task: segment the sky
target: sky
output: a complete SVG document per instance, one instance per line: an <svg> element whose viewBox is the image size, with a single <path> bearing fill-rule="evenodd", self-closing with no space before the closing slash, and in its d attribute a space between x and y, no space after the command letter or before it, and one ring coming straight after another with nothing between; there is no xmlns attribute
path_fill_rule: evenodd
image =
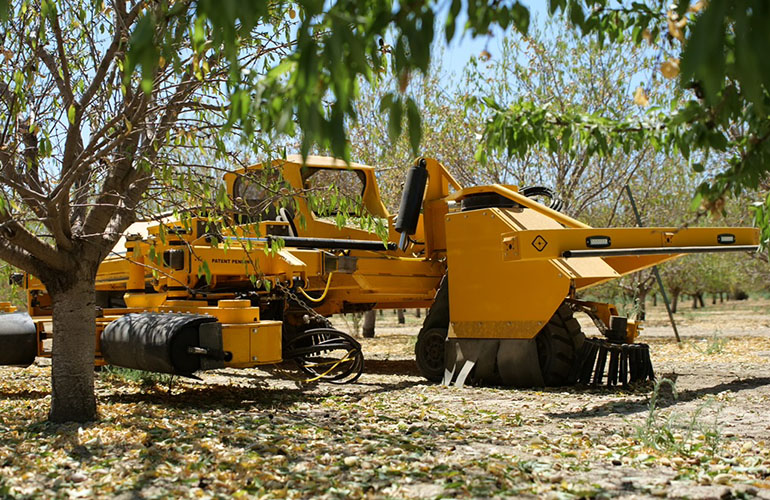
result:
<svg viewBox="0 0 770 500"><path fill-rule="evenodd" d="M500 29L493 30L493 35L473 38L468 34L460 33L467 19L464 10L458 18L456 35L446 48L443 54L442 64L447 73L455 79L461 74L471 57L478 56L485 50L494 58L500 53L500 43L505 33ZM521 3L528 7L530 11L531 25L537 19L542 20L547 14L547 0L522 0ZM446 15L445 8L437 25L442 26Z"/></svg>

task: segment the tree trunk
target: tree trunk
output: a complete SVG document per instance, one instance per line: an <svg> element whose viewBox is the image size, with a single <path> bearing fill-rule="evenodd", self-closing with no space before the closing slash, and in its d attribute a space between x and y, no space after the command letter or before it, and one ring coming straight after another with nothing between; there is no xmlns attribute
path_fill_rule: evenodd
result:
<svg viewBox="0 0 770 500"><path fill-rule="evenodd" d="M46 286L52 299L53 315L52 390L49 420L53 422L83 422L95 420L97 416L94 388L95 324L95 295L93 278L83 277L78 272L74 276L63 283Z"/></svg>
<svg viewBox="0 0 770 500"><path fill-rule="evenodd" d="M405 324L405 320L404 309L398 309L397 312L398 324Z"/></svg>
<svg viewBox="0 0 770 500"><path fill-rule="evenodd" d="M719 292L719 299L720 303L723 303L724 301L724 297L723 292Z"/></svg>
<svg viewBox="0 0 770 500"><path fill-rule="evenodd" d="M693 300L692 309L696 309L698 308L698 304L697 295L693 294L692 297Z"/></svg>
<svg viewBox="0 0 770 500"><path fill-rule="evenodd" d="M415 309L415 314L416 318L420 318L421 316L421 310L422 309L419 308Z"/></svg>
<svg viewBox="0 0 770 500"><path fill-rule="evenodd" d="M715 293L713 293L712 296L712 305L716 305L717 301L717 298Z"/></svg>
<svg viewBox="0 0 770 500"><path fill-rule="evenodd" d="M696 296L701 308L705 308L704 298L703 297L703 293L698 293Z"/></svg>
<svg viewBox="0 0 770 500"><path fill-rule="evenodd" d="M364 313L363 323L362 330L362 334L364 338L374 338L375 336L376 310L370 310Z"/></svg>
<svg viewBox="0 0 770 500"><path fill-rule="evenodd" d="M657 293L653 293L652 298L654 308L655 307L657 307Z"/></svg>
<svg viewBox="0 0 770 500"><path fill-rule="evenodd" d="M639 321L644 321L646 317L646 297L648 293L648 289L645 287L640 287L638 290L638 294L637 298L638 304L636 319Z"/></svg>
<svg viewBox="0 0 770 500"><path fill-rule="evenodd" d="M677 308L679 296L680 293L677 291L672 291L672 297L671 310L672 314L676 313L677 312Z"/></svg>

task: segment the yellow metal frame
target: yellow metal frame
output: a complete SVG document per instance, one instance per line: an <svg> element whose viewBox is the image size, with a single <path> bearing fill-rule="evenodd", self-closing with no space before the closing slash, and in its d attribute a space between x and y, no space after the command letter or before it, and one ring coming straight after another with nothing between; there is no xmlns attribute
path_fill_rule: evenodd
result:
<svg viewBox="0 0 770 500"><path fill-rule="evenodd" d="M564 251L589 249L585 238L602 235L611 239L611 248L655 248L717 245L718 234L735 234L735 245L754 245L758 240L758 230L750 228L593 228L522 195L515 186L494 185L465 188L436 159L424 160L429 179L423 198L423 210L413 242L407 250L350 250L345 252L286 247L273 250L262 238L272 229L283 229L288 222L266 221L221 230L227 242L215 242L200 234L195 220L187 232L171 232L161 239L158 225L143 228L143 235L126 239L121 255L108 257L101 266L97 277L97 291L124 294L126 309L105 309L100 328L124 313L147 311L178 311L212 315L222 323L225 349L234 353L229 366L244 367L280 361L281 322L261 319L258 308L238 299L238 290L267 295L279 285L298 285L313 298L313 310L324 316L369 308L426 307L432 303L440 278L450 270L450 338L530 339L536 335L566 298L579 291L679 256L675 254L564 258ZM381 241L377 235L358 228L342 227L313 215L303 193L302 168L353 169L364 178L363 205L370 215L388 221L388 241L398 241L394 218L381 201L374 168L328 158L291 156L264 164L257 164L223 176L230 196L237 178L270 164L294 190L298 212L293 220L301 237ZM27 282L30 311L38 325L50 320L50 303L40 282L30 277ZM460 211L462 199L482 193L495 193L516 202L518 207ZM166 252L183 252L183 266L175 270L162 260ZM333 263L343 258L355 266L339 273ZM640 326L629 321L628 341L635 340ZM595 306L608 324L611 304ZM200 289L206 275L211 278L204 290ZM178 222L166 221L167 228L179 226Z"/></svg>

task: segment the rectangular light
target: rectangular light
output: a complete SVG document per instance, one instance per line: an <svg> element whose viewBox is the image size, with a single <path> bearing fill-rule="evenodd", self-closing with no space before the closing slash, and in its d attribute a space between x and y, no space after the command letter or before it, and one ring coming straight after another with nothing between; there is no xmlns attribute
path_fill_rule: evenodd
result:
<svg viewBox="0 0 770 500"><path fill-rule="evenodd" d="M586 238L586 246L590 248L606 248L611 246L611 240L609 236L591 236Z"/></svg>
<svg viewBox="0 0 770 500"><path fill-rule="evenodd" d="M731 244L735 243L736 239L735 235L726 233L727 234L721 234L717 236L717 240L719 244Z"/></svg>

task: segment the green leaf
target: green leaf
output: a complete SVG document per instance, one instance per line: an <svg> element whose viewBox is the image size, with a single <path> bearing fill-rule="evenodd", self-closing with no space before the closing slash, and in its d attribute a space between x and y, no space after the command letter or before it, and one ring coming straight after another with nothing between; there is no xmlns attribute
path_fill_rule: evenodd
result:
<svg viewBox="0 0 770 500"><path fill-rule="evenodd" d="M686 43L681 62L681 81L686 82L693 80L702 83L706 98L710 103L715 100L717 92L724 86L725 78L725 56L724 58L726 0L714 0L696 20L691 33Z"/></svg>
<svg viewBox="0 0 770 500"><path fill-rule="evenodd" d="M395 97L390 104L390 114L388 126L389 136L391 142L395 142L401 134L402 128L402 113L403 111L401 99Z"/></svg>
<svg viewBox="0 0 770 500"><path fill-rule="evenodd" d="M420 112L415 102L411 97L407 101L407 113L409 137L413 155L418 156L419 154L419 148L422 137L422 128Z"/></svg>
<svg viewBox="0 0 770 500"><path fill-rule="evenodd" d="M211 283L212 279L212 274L207 261L203 260L199 268L199 277L201 272L205 275L207 283Z"/></svg>
<svg viewBox="0 0 770 500"><path fill-rule="evenodd" d="M75 104L71 104L68 109L67 115L70 124L73 125L75 124L76 114L76 109L74 105Z"/></svg>
<svg viewBox="0 0 770 500"><path fill-rule="evenodd" d="M130 37L126 59L129 63L125 74L124 83L129 83L132 75L135 69L140 66L142 70L141 75L141 87L144 92L149 94L152 89L154 75L157 68L160 55L158 45L155 40L155 31L156 23L155 16L150 12L139 19Z"/></svg>

